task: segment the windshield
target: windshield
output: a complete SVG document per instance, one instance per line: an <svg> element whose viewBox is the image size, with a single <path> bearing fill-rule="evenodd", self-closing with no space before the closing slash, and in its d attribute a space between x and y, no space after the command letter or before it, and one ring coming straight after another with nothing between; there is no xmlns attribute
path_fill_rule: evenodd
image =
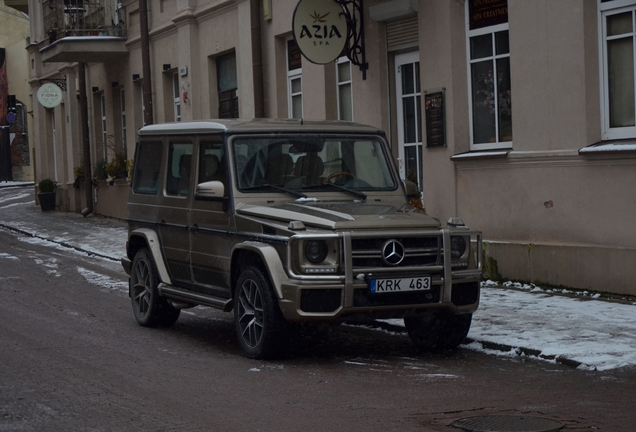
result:
<svg viewBox="0 0 636 432"><path fill-rule="evenodd" d="M273 186L293 191L307 190L316 191L378 191L395 190L396 182L390 168L381 138L372 136L296 135L292 136L263 137L255 136L233 138L232 146L234 161L237 174L238 189L245 191L271 191ZM336 189L333 185L341 187Z"/></svg>

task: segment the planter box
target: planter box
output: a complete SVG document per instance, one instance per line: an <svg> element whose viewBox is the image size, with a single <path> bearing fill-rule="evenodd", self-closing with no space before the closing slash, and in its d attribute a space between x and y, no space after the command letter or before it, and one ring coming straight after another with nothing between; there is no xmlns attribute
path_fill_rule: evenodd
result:
<svg viewBox="0 0 636 432"><path fill-rule="evenodd" d="M38 199L40 203L41 209L43 211L51 211L55 210L56 206L56 192L51 192L47 193L38 193Z"/></svg>

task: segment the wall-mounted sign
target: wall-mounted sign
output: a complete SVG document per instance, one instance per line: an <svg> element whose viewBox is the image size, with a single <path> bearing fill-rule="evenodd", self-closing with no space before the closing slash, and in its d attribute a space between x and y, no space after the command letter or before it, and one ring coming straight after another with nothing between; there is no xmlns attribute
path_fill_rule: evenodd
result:
<svg viewBox="0 0 636 432"><path fill-rule="evenodd" d="M309 61L319 64L326 64L332 62L342 55L348 37L348 27L342 7L333 0L300 0L295 9L292 24L294 37L302 53Z"/></svg>
<svg viewBox="0 0 636 432"><path fill-rule="evenodd" d="M60 87L53 83L45 83L38 89L37 94L37 99L44 107L49 108L53 108L57 106L61 103L63 96L62 89L61 91Z"/></svg>
<svg viewBox="0 0 636 432"><path fill-rule="evenodd" d="M469 28L472 30L504 23L508 22L508 11L507 0L469 0Z"/></svg>
<svg viewBox="0 0 636 432"><path fill-rule="evenodd" d="M437 147L441 147L446 146L445 133L445 118L444 95L444 90L427 91L424 96L425 119L426 127L426 148Z"/></svg>
<svg viewBox="0 0 636 432"><path fill-rule="evenodd" d="M302 61L301 59L302 55L297 43L294 39L287 40L287 65L288 71L291 71L302 68Z"/></svg>

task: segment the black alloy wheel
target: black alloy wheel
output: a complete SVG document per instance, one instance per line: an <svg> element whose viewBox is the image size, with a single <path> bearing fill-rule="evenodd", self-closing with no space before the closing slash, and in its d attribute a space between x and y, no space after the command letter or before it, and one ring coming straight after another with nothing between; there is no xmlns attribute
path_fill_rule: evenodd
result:
<svg viewBox="0 0 636 432"><path fill-rule="evenodd" d="M136 319L141 326L150 327L171 327L178 319L180 314L180 310L173 307L164 297L160 297L157 292L158 279L158 273L153 259L148 249L143 248L138 251L133 260L130 281L130 293L133 311Z"/></svg>
<svg viewBox="0 0 636 432"><path fill-rule="evenodd" d="M234 302L235 328L239 344L247 357L256 359L271 358L280 355L282 345L285 340L285 335L288 325L282 314L278 305L278 301L267 276L260 267L250 266L245 269L238 280L235 289Z"/></svg>

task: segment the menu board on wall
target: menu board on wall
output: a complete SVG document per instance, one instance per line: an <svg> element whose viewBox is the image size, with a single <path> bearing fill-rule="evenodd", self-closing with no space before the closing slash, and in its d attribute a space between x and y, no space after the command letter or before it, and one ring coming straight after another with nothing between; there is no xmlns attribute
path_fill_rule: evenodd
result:
<svg viewBox="0 0 636 432"><path fill-rule="evenodd" d="M426 132L426 147L442 147L446 146L445 129L445 117L444 94L444 90L426 91L424 97Z"/></svg>
<svg viewBox="0 0 636 432"><path fill-rule="evenodd" d="M469 28L472 30L504 23L508 22L508 11L507 0L469 0Z"/></svg>
<svg viewBox="0 0 636 432"><path fill-rule="evenodd" d="M301 53L300 49L298 45L294 39L287 40L288 71L296 70L302 67L301 62Z"/></svg>

